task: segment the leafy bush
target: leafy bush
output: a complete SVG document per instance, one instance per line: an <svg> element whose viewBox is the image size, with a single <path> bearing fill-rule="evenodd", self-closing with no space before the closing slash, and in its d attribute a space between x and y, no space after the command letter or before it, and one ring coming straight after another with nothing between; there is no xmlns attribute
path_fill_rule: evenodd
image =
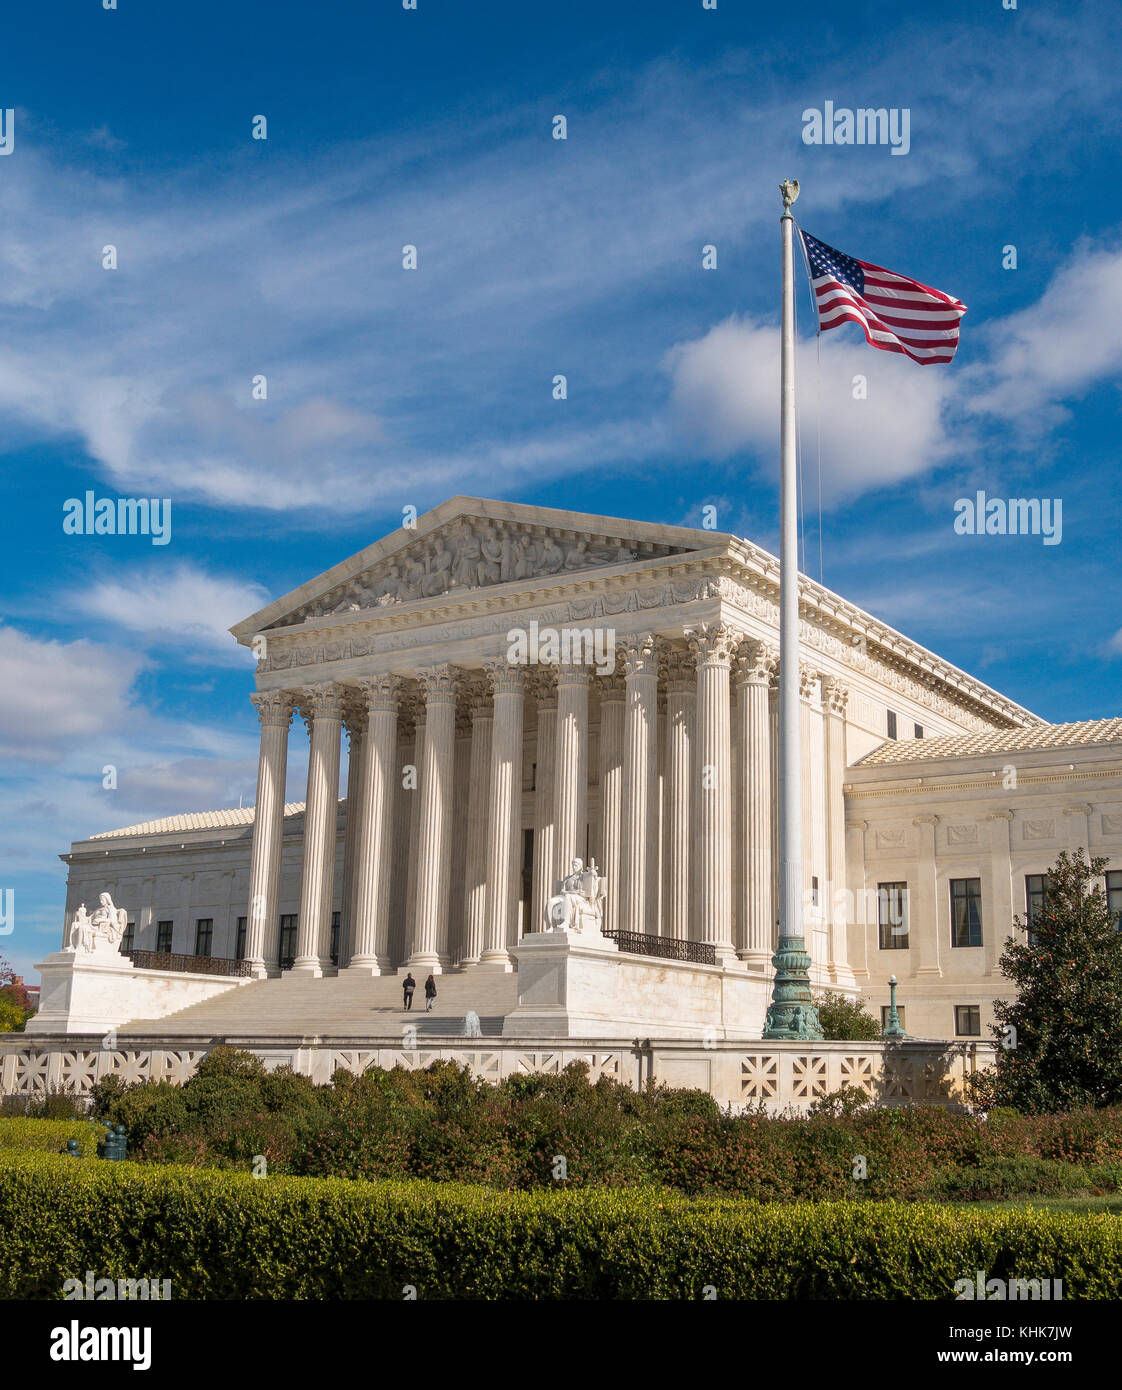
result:
<svg viewBox="0 0 1122 1390"><path fill-rule="evenodd" d="M880 1039L882 1034L880 1023L867 1012L864 1001L850 998L832 991L827 991L816 999L820 1023L825 1039L863 1041Z"/></svg>
<svg viewBox="0 0 1122 1390"><path fill-rule="evenodd" d="M77 1139L83 1158L96 1156L96 1146L105 1136L105 1128L84 1120L61 1120L19 1117L15 1118L0 1118L0 1148L7 1148L65 1153L69 1139Z"/></svg>
<svg viewBox="0 0 1122 1390"><path fill-rule="evenodd" d="M664 1192L501 1193L472 1186L278 1178L256 1181L246 1175L131 1164L83 1164L44 1154L0 1154L0 1298L59 1298L64 1280L94 1269L107 1278L169 1278L175 1299L400 1299L407 1285L422 1299L698 1299L710 1285L721 1299L947 1299L957 1280L985 1269L991 1277L1061 1278L1066 1298L1114 1299L1122 1288L1122 1222L1045 1210L983 1211L925 1205L847 1203L773 1206L723 1200L690 1201Z"/></svg>

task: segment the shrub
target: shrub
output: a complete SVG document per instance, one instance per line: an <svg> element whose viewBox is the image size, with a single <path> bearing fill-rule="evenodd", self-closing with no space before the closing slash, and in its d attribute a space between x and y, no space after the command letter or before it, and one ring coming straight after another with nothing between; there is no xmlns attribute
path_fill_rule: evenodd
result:
<svg viewBox="0 0 1122 1390"><path fill-rule="evenodd" d="M848 1040L861 1041L879 1039L881 1035L881 1027L878 1021L867 1012L864 1002L832 991L826 991L816 999L820 1023L825 1038L829 1040Z"/></svg>
<svg viewBox="0 0 1122 1390"><path fill-rule="evenodd" d="M97 1144L105 1137L104 1127L85 1120L60 1120L20 1117L0 1119L0 1147L6 1148L65 1153L69 1139L77 1140L83 1157L95 1157Z"/></svg>
<svg viewBox="0 0 1122 1390"><path fill-rule="evenodd" d="M990 1276L1061 1278L1067 1298L1116 1298L1122 1286L1122 1222L1046 1210L982 1211L925 1205L843 1203L767 1206L723 1200L691 1201L662 1192L501 1193L464 1185L273 1178L256 1182L247 1175L132 1164L78 1164L52 1155L0 1153L0 1298L58 1298L65 1279L92 1269L109 1278L170 1278L175 1299L395 1299L411 1284L424 1299L697 1299L708 1284L724 1299L947 1299L956 1280L986 1269Z"/></svg>

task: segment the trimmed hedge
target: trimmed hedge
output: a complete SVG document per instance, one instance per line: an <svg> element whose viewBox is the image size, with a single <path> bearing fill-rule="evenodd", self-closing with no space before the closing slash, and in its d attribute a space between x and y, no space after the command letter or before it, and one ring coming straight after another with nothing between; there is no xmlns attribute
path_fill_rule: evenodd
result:
<svg viewBox="0 0 1122 1390"><path fill-rule="evenodd" d="M1113 1299L1122 1294L1122 1222L1110 1215L1060 1213L1036 1209L988 1211L895 1202L762 1205L726 1199L694 1199L653 1191L509 1193L457 1184L282 1178L255 1180L247 1174L127 1163L84 1164L48 1154L0 1152L0 1298L57 1298L68 1277L169 1279L174 1299L402 1299L409 1285L421 1299L700 1299L710 1285L722 1299L950 1299L955 1281L983 1270L989 1278L1062 1278L1064 1298Z"/></svg>
<svg viewBox="0 0 1122 1390"><path fill-rule="evenodd" d="M82 1120L57 1120L16 1117L0 1118L0 1148L10 1148L22 1150L37 1150L55 1153L65 1153L69 1139L77 1139L83 1157L95 1157L97 1144L105 1138L105 1126Z"/></svg>

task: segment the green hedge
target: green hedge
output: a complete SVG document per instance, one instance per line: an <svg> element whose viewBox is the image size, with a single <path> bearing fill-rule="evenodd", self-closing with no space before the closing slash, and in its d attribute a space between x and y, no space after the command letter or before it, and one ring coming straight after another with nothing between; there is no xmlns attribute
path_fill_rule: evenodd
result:
<svg viewBox="0 0 1122 1390"><path fill-rule="evenodd" d="M105 1138L105 1127L88 1121L76 1120L54 1120L17 1117L0 1118L0 1148L7 1148L64 1153L70 1139L76 1139L84 1157L95 1157L97 1144Z"/></svg>
<svg viewBox="0 0 1122 1390"><path fill-rule="evenodd" d="M949 1299L956 1280L983 1270L989 1278L1060 1278L1066 1298L1117 1298L1122 1292L1122 1222L1112 1216L1039 1210L985 1211L895 1202L762 1205L726 1199L694 1199L651 1191L509 1193L457 1184L268 1178L211 1170L118 1163L84 1164L42 1153L0 1152L0 1298L57 1298L67 1277L170 1279L173 1299L402 1299L407 1285L426 1299L699 1299L711 1285L720 1299Z"/></svg>

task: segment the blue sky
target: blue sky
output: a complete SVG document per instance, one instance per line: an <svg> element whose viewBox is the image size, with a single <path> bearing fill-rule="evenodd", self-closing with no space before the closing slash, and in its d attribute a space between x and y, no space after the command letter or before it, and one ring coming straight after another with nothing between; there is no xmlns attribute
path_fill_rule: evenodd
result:
<svg viewBox="0 0 1122 1390"><path fill-rule="evenodd" d="M688 525L715 503L719 528L777 547L778 181L800 178L799 221L825 242L953 293L969 305L954 365L924 368L867 347L853 324L815 343L805 282L800 284L800 391L808 571L843 594L1050 720L1122 714L1117 438L1122 347L1122 208L1115 154L1122 67L1113 6L979 3L802 5L786 14L728 0L625 3L351 3L100 7L88 0L8 11L0 60L0 107L15 110L15 149L0 160L0 433L5 481L0 727L4 814L0 885L16 892L16 928L0 951L25 971L58 941L66 872L56 857L74 838L151 817L253 799L257 741L250 660L225 633L230 624L394 528L402 513L461 492ZM991 496L1062 498L1063 540L954 534L954 502L982 488ZM824 104L910 109L911 150L804 145L802 112ZM63 503L85 495L172 498L172 540L63 534ZM294 741L289 796L301 800L303 767ZM419 269L402 270L404 244L418 247ZM854 374L868 377L868 400L852 400ZM268 401L251 398L255 375L268 376ZM568 377L568 400L552 399L554 374ZM717 246L717 269L702 270L703 246ZM556 114L567 117L568 139L551 138ZM118 269L102 268L105 245L117 247ZM263 113L268 140L250 138Z"/></svg>

